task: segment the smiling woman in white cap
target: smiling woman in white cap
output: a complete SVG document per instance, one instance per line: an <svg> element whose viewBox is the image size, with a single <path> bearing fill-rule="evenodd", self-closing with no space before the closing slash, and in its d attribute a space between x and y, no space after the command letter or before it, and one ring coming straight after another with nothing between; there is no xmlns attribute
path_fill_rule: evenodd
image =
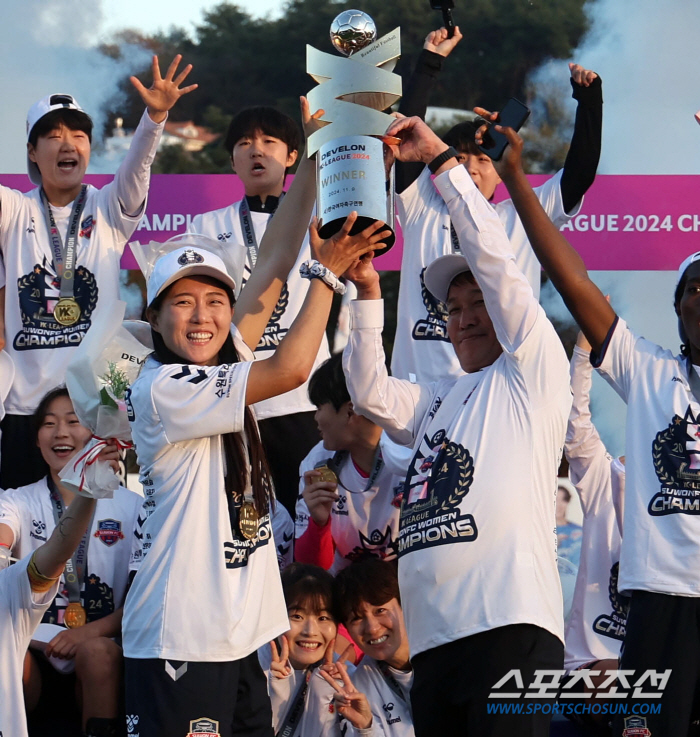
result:
<svg viewBox="0 0 700 737"><path fill-rule="evenodd" d="M617 716L614 734L632 733L636 727L655 735L687 735L691 720L697 718L693 707L700 669L700 442L700 253L695 253L680 265L674 301L682 343L679 356L634 333L615 312L589 276L581 258L556 228L531 205L534 196L518 160L502 175L525 226L535 253L591 345L591 362L627 404L626 445L626 483L618 591L631 597L620 668L630 673L630 685L652 672L655 679L640 698L646 701L652 691L661 711L636 718ZM507 128L505 132L513 148L521 149L523 141ZM627 704L627 714L632 714L632 704Z"/></svg>
<svg viewBox="0 0 700 737"><path fill-rule="evenodd" d="M312 280L303 307L272 358L254 362L252 352L261 337L302 242L314 200L314 166L304 158L289 192L265 232L256 268L233 306L234 280L219 257L197 245L184 245L157 260L148 282L148 316L153 332L155 352L147 361L130 394L132 429L145 491L142 558L125 606L124 636L127 720L150 737L206 732L227 737L237 734L272 736L270 702L255 650L289 628L270 527L271 483L255 420L248 406L301 385L308 377L325 329L333 292L342 288L336 277L386 234L377 223L356 236L348 235L355 218L351 216L337 237L323 243L311 227L311 251L316 260L303 270Z"/></svg>
<svg viewBox="0 0 700 737"><path fill-rule="evenodd" d="M180 87L191 70L190 64L177 74L181 56L176 57L162 78L156 56L153 60L153 85L148 89L135 78L131 78L147 108L136 131L128 152L111 183L100 189L83 183L91 152L92 122L73 95L62 93L47 95L30 108L27 118L27 162L29 178L37 188L25 194L0 185L0 250L4 267L0 284L0 337L7 341L5 346L17 369L6 404L7 414L3 421L0 488L18 487L39 480L39 459L33 455L31 416L44 393L64 382L65 369L96 315L110 310L119 296L120 259L126 242L134 232L144 212L152 164L167 114L181 96L197 86Z"/></svg>

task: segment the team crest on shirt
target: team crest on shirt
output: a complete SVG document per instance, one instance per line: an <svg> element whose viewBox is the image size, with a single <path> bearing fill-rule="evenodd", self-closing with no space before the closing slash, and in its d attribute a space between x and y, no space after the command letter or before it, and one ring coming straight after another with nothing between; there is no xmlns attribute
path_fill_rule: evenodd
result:
<svg viewBox="0 0 700 737"><path fill-rule="evenodd" d="M81 222L80 226L79 237L84 238L90 238L92 234L94 227L94 219L92 215L89 215Z"/></svg>
<svg viewBox="0 0 700 737"><path fill-rule="evenodd" d="M54 318L54 309L60 298L60 281L53 266L46 258L43 265L36 264L31 272L18 279L18 296L22 323L22 327L13 340L13 347L17 351L48 349L79 345L91 324L91 316L97 305L98 297L98 287L94 276L85 266L78 266L75 271L73 295L80 308L80 316L73 325L62 325Z"/></svg>
<svg viewBox="0 0 700 737"><path fill-rule="evenodd" d="M447 331L447 310L445 304L436 299L425 286L424 279L425 267L420 274L421 295L425 307L427 311L427 315L426 319L417 321L412 331L412 336L414 340L427 340L449 342Z"/></svg>
<svg viewBox="0 0 700 737"><path fill-rule="evenodd" d="M386 529L383 533L380 529L375 529L367 536L358 530L360 544L345 555L346 559L352 562L370 557L384 559L396 556L398 547L397 542L393 539L391 527L388 524Z"/></svg>
<svg viewBox="0 0 700 737"><path fill-rule="evenodd" d="M626 633L627 618L629 607L629 600L618 592L619 562L617 562L611 567L608 591L610 602L613 610L611 614L598 616L593 623L593 629L596 634L623 641Z"/></svg>
<svg viewBox="0 0 700 737"><path fill-rule="evenodd" d="M289 291L286 281L282 288L280 296L261 338L256 348L256 351L276 349L289 330L286 328L282 328L279 323L287 308L289 301Z"/></svg>
<svg viewBox="0 0 700 737"><path fill-rule="evenodd" d="M700 514L700 417L694 415L689 405L684 416L675 415L667 428L656 435L652 445L652 457L656 474L662 487L651 499L648 506L648 511L651 516L663 516L671 514L683 514L696 515Z"/></svg>
<svg viewBox="0 0 700 737"><path fill-rule="evenodd" d="M398 557L415 551L446 544L473 541L479 535L473 515L462 512L459 507L470 488L473 481L474 467L473 457L465 447L448 439L444 430L439 430L430 438L425 435L411 464L404 487L404 493L400 516L398 547Z"/></svg>
<svg viewBox="0 0 700 737"><path fill-rule="evenodd" d="M634 716L624 717L624 728L622 733L622 737L651 737L652 733L647 726L647 721L645 717Z"/></svg>
<svg viewBox="0 0 700 737"><path fill-rule="evenodd" d="M120 540L124 539L124 535L122 531L122 525L121 521L110 519L98 520L98 527L93 536L101 540L106 546L110 547L114 545Z"/></svg>
<svg viewBox="0 0 700 737"><path fill-rule="evenodd" d="M219 726L219 722L205 717L190 721L190 731L186 737L220 737Z"/></svg>

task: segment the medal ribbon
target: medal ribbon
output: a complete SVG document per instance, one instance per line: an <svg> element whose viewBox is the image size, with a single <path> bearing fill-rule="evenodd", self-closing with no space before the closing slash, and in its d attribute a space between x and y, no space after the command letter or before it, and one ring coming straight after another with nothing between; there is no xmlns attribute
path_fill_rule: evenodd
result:
<svg viewBox="0 0 700 737"><path fill-rule="evenodd" d="M399 683L390 671L390 667L383 661L376 661L379 669L392 692L406 704L406 699L403 691Z"/></svg>
<svg viewBox="0 0 700 737"><path fill-rule="evenodd" d="M241 229L243 235L250 259L251 269L255 267L258 258L259 248L255 231L250 214L250 209L246 196L240 201L239 212L239 217ZM277 204L281 203L285 193L282 191Z"/></svg>
<svg viewBox="0 0 700 737"><path fill-rule="evenodd" d="M378 443L373 460L372 466L372 470L368 479L366 487L360 492L350 490L343 484L340 478L340 467L349 455L348 451L337 451L332 458L327 462L327 466L335 473L339 484L343 489L349 493L364 493L371 489L384 466L384 462L381 453L381 447Z"/></svg>
<svg viewBox="0 0 700 737"><path fill-rule="evenodd" d="M305 677L296 694L282 724L275 737L292 737L294 734L303 714L305 697L308 690L308 684L314 670L319 666L322 661L318 661L306 670Z"/></svg>
<svg viewBox="0 0 700 737"><path fill-rule="evenodd" d="M80 591L87 567L87 549L93 518L92 518L80 543L70 559L66 561L64 579L68 593L69 603L80 603ZM47 482L50 492L56 528L65 511L63 501L54 483L50 473L47 478Z"/></svg>
<svg viewBox="0 0 700 737"><path fill-rule="evenodd" d="M60 279L60 299L74 299L75 254L78 235L80 218L86 202L87 194L87 185L82 185L81 190L73 205L70 217L66 240L64 244L55 221L51 208L43 188L40 193L41 199L43 205L47 228L50 238L54 264L57 275Z"/></svg>

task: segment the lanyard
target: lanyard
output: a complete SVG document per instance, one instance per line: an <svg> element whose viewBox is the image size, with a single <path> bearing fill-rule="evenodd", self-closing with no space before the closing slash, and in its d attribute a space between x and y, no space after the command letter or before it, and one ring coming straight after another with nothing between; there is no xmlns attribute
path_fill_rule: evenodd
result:
<svg viewBox="0 0 700 737"><path fill-rule="evenodd" d="M87 185L82 185L81 190L73 205L70 217L66 241L64 245L55 220L50 205L43 189L41 191L41 197L52 249L54 265L61 284L60 289L60 298L73 298L74 290L75 251L79 230L80 218L85 205L87 193Z"/></svg>
<svg viewBox="0 0 700 737"><path fill-rule="evenodd" d="M376 661L379 669L389 687L396 696L404 702L407 702L403 691L399 683L390 671L389 666L383 661Z"/></svg>
<svg viewBox="0 0 700 737"><path fill-rule="evenodd" d="M80 593L81 583L84 579L87 565L87 547L92 523L92 519L78 547L71 557L66 561L64 575L64 579L68 593L69 603L80 602ZM56 527L58 527L65 510L63 502L50 474L47 479L53 509L53 513Z"/></svg>
<svg viewBox="0 0 700 737"><path fill-rule="evenodd" d="M337 451L327 465L335 474L341 487L349 493L364 493L370 490L374 485L384 465L384 462L381 453L381 446L378 444L373 460L372 469L365 488L360 492L353 491L347 488L342 482L340 478L340 468L345 460L349 455L348 451Z"/></svg>
<svg viewBox="0 0 700 737"><path fill-rule="evenodd" d="M250 209L246 196L240 201L239 212L240 226L250 259L251 269L255 267L258 258L259 248L255 231L250 214ZM277 207L280 204L285 194L283 191L280 195Z"/></svg>
<svg viewBox="0 0 700 737"><path fill-rule="evenodd" d="M320 660L318 663L314 664L307 669L302 683L296 693L282 725L274 737L292 737L294 734L303 714L305 697L308 690L309 681L315 669L321 662Z"/></svg>

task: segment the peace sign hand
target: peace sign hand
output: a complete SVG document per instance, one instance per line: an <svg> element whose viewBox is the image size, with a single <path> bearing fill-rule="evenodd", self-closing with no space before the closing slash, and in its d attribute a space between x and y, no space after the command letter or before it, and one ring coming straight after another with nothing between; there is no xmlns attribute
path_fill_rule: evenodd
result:
<svg viewBox="0 0 700 737"><path fill-rule="evenodd" d="M335 643L335 639L333 639L326 650L320 670L326 673L336 680L341 680L340 671L337 664L344 666L354 653L354 648L351 642L340 656L337 661L333 662L333 655Z"/></svg>
<svg viewBox="0 0 700 737"><path fill-rule="evenodd" d="M150 88L146 88L135 76L130 77L131 82L138 92L147 107L149 115L155 123L162 123L167 116L167 112L173 107L180 97L196 89L199 85L195 84L183 88L179 88L193 68L189 63L175 78L175 74L182 58L181 54L177 54L171 63L164 78L161 75L157 54L153 56L152 64L153 80Z"/></svg>
<svg viewBox="0 0 700 737"><path fill-rule="evenodd" d="M278 653L278 649L274 640L270 642L271 654L271 664L270 669L276 679L285 679L291 674L292 670L289 660L289 645L286 636L282 634L281 652Z"/></svg>
<svg viewBox="0 0 700 737"><path fill-rule="evenodd" d="M335 662L342 681L342 686L325 671L320 669L321 675L332 687L336 693L334 697L338 713L345 718L357 729L367 729L371 727L373 719L372 712L365 694L357 691L351 681L345 666L339 662Z"/></svg>

